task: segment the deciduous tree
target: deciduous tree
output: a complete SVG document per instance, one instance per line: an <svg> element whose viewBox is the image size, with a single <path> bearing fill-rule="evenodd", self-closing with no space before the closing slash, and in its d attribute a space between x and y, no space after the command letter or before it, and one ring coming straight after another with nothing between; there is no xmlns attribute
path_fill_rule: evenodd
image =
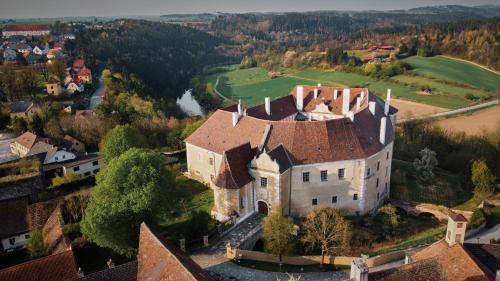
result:
<svg viewBox="0 0 500 281"><path fill-rule="evenodd" d="M319 249L321 252L321 261L320 266L323 267L324 261L324 256L329 255L341 254L349 249L349 243L351 235L351 227L349 222L345 220L340 210L329 207L325 207L323 208L315 209L309 212L303 225L304 235L302 238L303 243L309 246L310 249Z"/></svg>
<svg viewBox="0 0 500 281"><path fill-rule="evenodd" d="M494 192L494 184L495 176L491 172L484 160L475 160L472 165L471 172L471 178L474 188L474 195L481 197L486 196Z"/></svg>
<svg viewBox="0 0 500 281"><path fill-rule="evenodd" d="M100 146L100 150L103 158L106 162L110 162L114 158L118 157L129 149L135 147L141 148L145 147L146 142L144 138L136 128L130 125L118 125L106 134L101 142Z"/></svg>
<svg viewBox="0 0 500 281"><path fill-rule="evenodd" d="M413 163L413 165L417 172L417 174L421 180L426 181L431 180L434 176L434 168L438 165L438 161L436 157L436 152L433 151L427 148L424 148L419 153L421 158L416 158Z"/></svg>
<svg viewBox="0 0 500 281"><path fill-rule="evenodd" d="M262 230L263 228L263 233L264 247L266 251L274 255L279 256L280 264L282 260L282 255L288 254L292 252L294 246L294 242L295 238L293 233L294 229L293 223L286 218L282 216L280 212L280 208L276 208L276 210L272 211L263 221Z"/></svg>
<svg viewBox="0 0 500 281"><path fill-rule="evenodd" d="M81 223L81 230L84 235L99 246L111 248L118 253L131 257L137 253L139 226L143 222L153 225L158 223L159 218L167 216L166 207L173 203L171 196L175 187L175 182L170 173L166 170L162 156L153 152L136 148L132 148L118 157L112 159L107 164L97 175L96 180L97 184L90 201L85 211L84 217Z"/></svg>

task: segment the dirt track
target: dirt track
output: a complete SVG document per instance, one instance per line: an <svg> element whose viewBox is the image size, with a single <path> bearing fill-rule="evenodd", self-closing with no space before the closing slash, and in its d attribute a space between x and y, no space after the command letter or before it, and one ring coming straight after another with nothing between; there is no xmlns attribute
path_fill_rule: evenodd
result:
<svg viewBox="0 0 500 281"><path fill-rule="evenodd" d="M434 114L437 113L447 111L448 109L440 107L433 106L421 103L408 101L399 99L391 99L391 105L395 107L399 110L398 115L398 119L405 119L411 117L416 117Z"/></svg>
<svg viewBox="0 0 500 281"><path fill-rule="evenodd" d="M487 130L491 131L500 129L500 106L495 106L474 113L470 115L466 115L454 117L438 121L435 123L443 128L455 131L460 131L464 132L469 135L479 135Z"/></svg>

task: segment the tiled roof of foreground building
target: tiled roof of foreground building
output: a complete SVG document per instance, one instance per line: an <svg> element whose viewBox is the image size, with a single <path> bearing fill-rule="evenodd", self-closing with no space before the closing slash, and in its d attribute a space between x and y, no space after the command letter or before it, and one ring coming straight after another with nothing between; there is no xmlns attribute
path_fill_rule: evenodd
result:
<svg viewBox="0 0 500 281"><path fill-rule="evenodd" d="M247 109L242 115L238 115L237 123L233 126L233 114L239 110L237 105L216 111L202 126L186 139L186 143L194 145L222 155L249 142L251 150L264 149L268 152L275 152L281 170L283 165L297 165L319 163L366 158L378 152L386 145L392 142L394 137L394 129L390 118L382 119L385 115L383 102L372 94L366 89L356 88L350 89L349 109L354 115L354 121L347 117L342 117L343 89L330 87L321 87L314 99L314 86L304 86L303 103L303 112L314 112L320 104L324 109L335 115L337 119L304 121L298 121L302 115L297 108L297 92L295 88L290 95L271 101L269 105L270 115L266 112L266 104ZM380 143L381 120L386 120L386 131L384 143ZM221 171L235 171L228 162L223 161ZM220 183L227 176L219 174L216 181ZM228 185L216 185L221 187L234 188L232 183ZM389 115L396 113L396 109L390 107ZM275 150L281 144L284 151L279 152ZM374 105L374 114L370 109L369 103ZM240 157L248 158L247 150ZM287 161L283 161L283 155L287 156ZM333 99L336 92L337 98Z"/></svg>

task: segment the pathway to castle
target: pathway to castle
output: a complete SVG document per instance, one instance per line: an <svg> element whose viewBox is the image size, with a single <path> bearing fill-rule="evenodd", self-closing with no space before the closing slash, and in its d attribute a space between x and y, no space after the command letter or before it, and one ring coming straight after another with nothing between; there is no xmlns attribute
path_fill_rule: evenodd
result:
<svg viewBox="0 0 500 281"><path fill-rule="evenodd" d="M238 247L245 241L258 231L260 232L263 216L256 214L248 218L226 234L215 244L197 251L191 254L191 258L203 268L209 271L216 273L225 278L234 277L240 281L248 281L252 280L267 281L288 280L289 275L285 273L262 271L240 266L228 260L224 256L226 249L226 244L231 243L234 247ZM300 276L301 281L323 281L330 280L328 281L344 280L349 277L349 272L345 271L337 271L333 272L328 272L294 273L293 275L297 277Z"/></svg>

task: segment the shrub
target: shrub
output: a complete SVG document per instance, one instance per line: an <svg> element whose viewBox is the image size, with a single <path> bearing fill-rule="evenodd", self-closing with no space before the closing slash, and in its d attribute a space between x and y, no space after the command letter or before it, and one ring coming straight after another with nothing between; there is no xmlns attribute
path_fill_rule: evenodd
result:
<svg viewBox="0 0 500 281"><path fill-rule="evenodd" d="M81 180L82 178L79 174L68 172L62 176L56 175L57 176L52 179L52 188L60 187L62 185L75 182Z"/></svg>
<svg viewBox="0 0 500 281"><path fill-rule="evenodd" d="M31 232L31 236L28 242L28 250L31 258L37 258L45 255L47 250L47 248L45 244L44 244L42 231L40 229L36 229Z"/></svg>

